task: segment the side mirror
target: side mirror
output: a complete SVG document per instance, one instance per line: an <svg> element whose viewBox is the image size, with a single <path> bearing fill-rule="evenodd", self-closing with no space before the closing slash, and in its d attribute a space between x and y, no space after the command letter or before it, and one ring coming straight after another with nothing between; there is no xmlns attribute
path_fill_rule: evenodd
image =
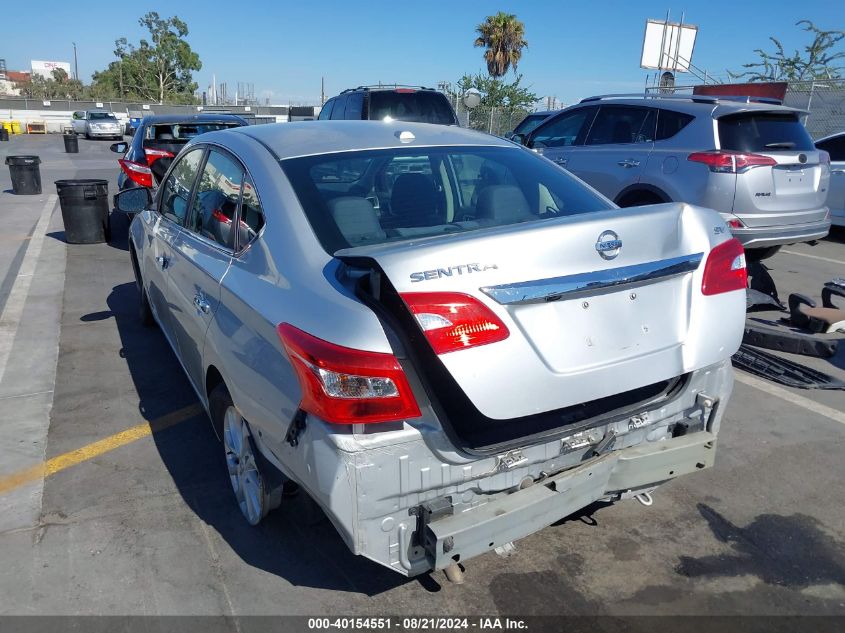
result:
<svg viewBox="0 0 845 633"><path fill-rule="evenodd" d="M110 150L116 153L125 154L128 149L128 142L118 142L110 145Z"/></svg>
<svg viewBox="0 0 845 633"><path fill-rule="evenodd" d="M135 214L139 213L148 207L152 201L152 195L149 189L145 187L138 187L125 190L114 195L114 208L120 212L128 214Z"/></svg>
<svg viewBox="0 0 845 633"><path fill-rule="evenodd" d="M523 145L526 145L528 139L527 135L520 133L516 133L511 135L511 140L516 143Z"/></svg>

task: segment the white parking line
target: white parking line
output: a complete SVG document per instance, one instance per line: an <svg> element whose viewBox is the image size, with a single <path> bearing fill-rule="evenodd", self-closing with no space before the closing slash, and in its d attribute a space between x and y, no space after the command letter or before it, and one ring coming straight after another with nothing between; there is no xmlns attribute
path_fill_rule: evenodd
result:
<svg viewBox="0 0 845 633"><path fill-rule="evenodd" d="M773 396L777 397L841 424L845 425L845 413L814 401L748 374L741 371L735 371L735 379L739 382L751 386Z"/></svg>
<svg viewBox="0 0 845 633"><path fill-rule="evenodd" d="M9 356L10 355L41 251L44 239L55 205L57 198L55 194L50 194L46 201L37 224L30 239L26 252L0 318L0 384L2 382Z"/></svg>
<svg viewBox="0 0 845 633"><path fill-rule="evenodd" d="M812 255L797 252L788 250L781 250L782 253L804 257L811 259L837 264L845 266L845 261Z"/></svg>

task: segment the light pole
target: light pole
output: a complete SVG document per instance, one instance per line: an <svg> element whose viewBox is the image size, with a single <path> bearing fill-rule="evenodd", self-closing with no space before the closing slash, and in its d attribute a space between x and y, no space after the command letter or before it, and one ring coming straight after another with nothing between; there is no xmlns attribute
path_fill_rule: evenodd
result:
<svg viewBox="0 0 845 633"><path fill-rule="evenodd" d="M77 50L77 47L75 42L73 42L74 58L74 72L75 78L78 82L79 78L78 73Z"/></svg>

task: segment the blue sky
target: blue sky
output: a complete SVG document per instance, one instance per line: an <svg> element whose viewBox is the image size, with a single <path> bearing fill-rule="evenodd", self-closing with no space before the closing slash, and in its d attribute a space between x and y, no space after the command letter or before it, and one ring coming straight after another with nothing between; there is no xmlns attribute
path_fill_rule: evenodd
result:
<svg viewBox="0 0 845 633"><path fill-rule="evenodd" d="M124 36L136 42L143 34L137 18L150 9L164 16L177 15L189 25L188 41L204 63L194 78L203 90L210 84L212 73L234 93L238 81L254 83L256 96L277 103L315 103L319 101L321 75L325 77L328 96L355 85L382 82L432 85L483 69L482 50L472 47L475 26L487 16L501 10L514 13L525 23L529 46L518 68L527 84L540 96L553 95L564 102L597 93L638 91L643 88L646 72L639 65L645 19L666 17L667 2L609 0L598 2L552 0L383 2L319 0L314 2L256 1L242 4L212 0L200 2L169 1L160 3L41 0L38 4L39 19L4 22L0 51L10 70L28 69L30 59L72 61L72 40L77 42L80 76L87 81L93 71L105 67L113 58L114 39ZM732 2L687 0L686 5L671 7L674 20L685 10L686 22L700 27L692 63L717 75L755 59L754 48L772 48L767 36L777 34L789 50L803 45L807 37L793 25L804 17L827 29L845 28L845 9L842 0L745 0Z"/></svg>

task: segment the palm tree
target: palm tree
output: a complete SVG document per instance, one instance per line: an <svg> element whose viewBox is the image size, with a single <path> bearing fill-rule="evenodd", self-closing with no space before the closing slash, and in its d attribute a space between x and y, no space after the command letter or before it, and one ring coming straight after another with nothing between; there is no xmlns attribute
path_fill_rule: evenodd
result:
<svg viewBox="0 0 845 633"><path fill-rule="evenodd" d="M487 47L484 55L489 74L495 78L503 77L511 67L515 72L522 53L522 49L529 45L524 38L525 26L514 14L509 14L500 11L495 15L487 17L485 21L476 28L478 35L474 43L474 47Z"/></svg>

